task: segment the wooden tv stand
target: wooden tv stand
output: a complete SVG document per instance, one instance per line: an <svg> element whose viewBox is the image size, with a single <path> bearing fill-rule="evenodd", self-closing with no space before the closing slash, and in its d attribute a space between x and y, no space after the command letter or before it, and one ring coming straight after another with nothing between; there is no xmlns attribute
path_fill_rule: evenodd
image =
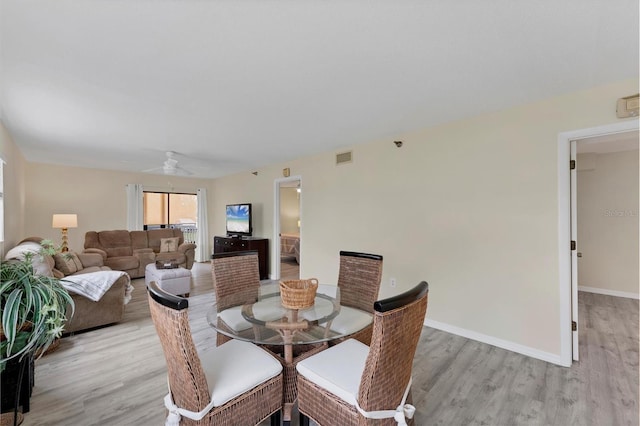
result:
<svg viewBox="0 0 640 426"><path fill-rule="evenodd" d="M268 279L269 245L269 240L265 238L253 237L243 237L239 238L223 236L214 236L214 253L221 253L254 250L258 252L260 280Z"/></svg>

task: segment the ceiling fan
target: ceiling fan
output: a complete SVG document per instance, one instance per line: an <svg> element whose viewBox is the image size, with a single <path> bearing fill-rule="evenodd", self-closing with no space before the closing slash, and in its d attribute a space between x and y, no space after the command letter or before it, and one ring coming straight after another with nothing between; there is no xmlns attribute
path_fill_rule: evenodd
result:
<svg viewBox="0 0 640 426"><path fill-rule="evenodd" d="M176 153L172 151L167 151L165 154L167 158L161 167L154 168L145 170L142 172L149 173L157 173L161 172L166 175L175 175L188 176L193 175L193 172L178 166L178 160L175 159Z"/></svg>

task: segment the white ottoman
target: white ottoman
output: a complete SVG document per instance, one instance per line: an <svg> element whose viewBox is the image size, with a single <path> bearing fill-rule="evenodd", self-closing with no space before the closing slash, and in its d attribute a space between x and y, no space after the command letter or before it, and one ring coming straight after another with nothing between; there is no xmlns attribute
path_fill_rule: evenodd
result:
<svg viewBox="0 0 640 426"><path fill-rule="evenodd" d="M191 278L191 271L182 267L171 269L157 269L155 263L151 263L146 266L145 271L145 283L148 285L151 281L155 281L159 287L169 293L176 295L183 295L188 298L190 292Z"/></svg>

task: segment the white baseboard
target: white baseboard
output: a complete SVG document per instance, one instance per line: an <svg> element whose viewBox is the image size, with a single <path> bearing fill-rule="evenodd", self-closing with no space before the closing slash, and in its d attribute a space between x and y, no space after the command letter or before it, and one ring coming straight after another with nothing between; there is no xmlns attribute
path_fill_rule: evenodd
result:
<svg viewBox="0 0 640 426"><path fill-rule="evenodd" d="M546 352L512 342L479 333L440 322L425 318L424 325L430 327L453 334L491 345L534 358L558 365L567 367L571 366L562 362L560 355Z"/></svg>
<svg viewBox="0 0 640 426"><path fill-rule="evenodd" d="M640 294L636 293L625 292L591 287L582 286L578 286L578 290L580 291L600 294L626 298L636 299L640 299Z"/></svg>

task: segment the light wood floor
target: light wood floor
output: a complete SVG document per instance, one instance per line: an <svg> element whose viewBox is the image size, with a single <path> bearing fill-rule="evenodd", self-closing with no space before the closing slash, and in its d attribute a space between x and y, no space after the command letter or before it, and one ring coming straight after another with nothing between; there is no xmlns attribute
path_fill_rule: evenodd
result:
<svg viewBox="0 0 640 426"><path fill-rule="evenodd" d="M638 327L638 301L580 292L581 335L580 340L581 361L570 368L559 367L531 358L426 327L423 330L415 359L413 397L417 408L416 425L595 425L638 425L639 354ZM35 383L30 412L25 415L24 425L115 425L164 425L163 397L166 393L166 370L162 351L149 316L143 280L134 280L134 296L120 324L64 338L58 350L37 361ZM190 309L192 332L198 348L204 350L215 346L215 334L206 324L205 313L213 296L208 264L197 264L193 271L194 276Z"/></svg>

